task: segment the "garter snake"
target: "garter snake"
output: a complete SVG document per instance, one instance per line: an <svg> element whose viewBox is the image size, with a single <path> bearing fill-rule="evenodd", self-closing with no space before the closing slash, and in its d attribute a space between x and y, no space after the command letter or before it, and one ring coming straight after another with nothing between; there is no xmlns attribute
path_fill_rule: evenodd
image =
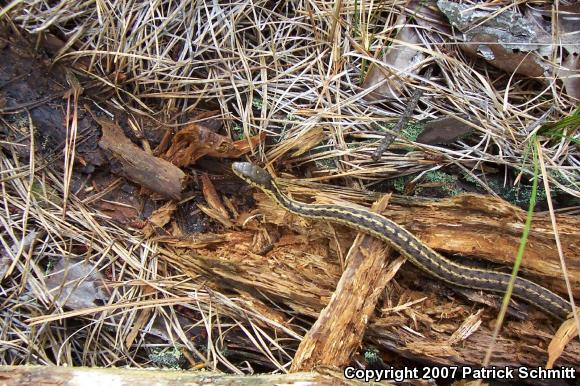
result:
<svg viewBox="0 0 580 386"><path fill-rule="evenodd" d="M401 226L379 214L367 210L336 205L308 204L296 201L282 193L268 172L254 164L243 162L234 162L231 167L234 173L249 184L260 189L281 207L290 212L300 216L343 224L349 227L378 238L390 244L416 266L430 275L453 285L486 291L504 293L511 276L509 274L461 265L441 255L423 243L414 235ZM543 287L531 281L517 277L513 287L513 296L547 312L560 320L564 320L572 310L570 303L558 295Z"/></svg>

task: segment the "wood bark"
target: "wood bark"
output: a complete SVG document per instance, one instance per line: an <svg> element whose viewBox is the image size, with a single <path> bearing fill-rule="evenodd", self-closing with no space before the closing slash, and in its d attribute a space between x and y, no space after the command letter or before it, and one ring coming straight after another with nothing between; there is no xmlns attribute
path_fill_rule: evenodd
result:
<svg viewBox="0 0 580 386"><path fill-rule="evenodd" d="M222 291L239 291L268 301L263 303L277 302L292 310L292 314L316 318L329 303L342 272L338 259L351 246L355 232L343 227L313 221L292 215L279 208L262 194L256 194L257 208L251 215L262 220L246 221L244 230L217 235L210 241L176 241L164 257L183 272L196 277L202 273L214 287ZM404 357L425 363L480 366L490 339L497 310L465 299L462 291L457 292L414 268L407 263L387 285L366 330L364 342L385 351L395 352ZM505 265L507 273L516 253L525 218L525 212L502 201L476 195L466 195L441 201L392 197L388 207L382 213L410 230L430 246L452 257L463 256L462 263L473 264L470 255ZM509 319L504 325L501 336L494 348L492 364L515 366L544 366L547 360L547 347L559 324L531 306L519 303L517 307L526 320ZM564 287L549 214L537 213L534 218L520 274L562 294ZM580 244L580 221L575 216L557 215L558 228L575 297L580 298L580 252L576 246ZM573 339L555 365L580 367L580 343ZM328 345L339 344L336 329L348 334L352 329L351 318L345 317L342 324L333 324L332 334L315 338ZM353 313L359 312L369 291L359 282L361 290L353 287L347 292L354 297L351 304L358 304ZM272 247L264 256L255 252L261 249L258 240L268 239L272 225L276 226L280 237L272 241ZM284 323L286 327L299 331L289 316ZM488 299L479 291L470 291L474 298ZM343 358L337 355L335 365L343 365Z"/></svg>
<svg viewBox="0 0 580 386"><path fill-rule="evenodd" d="M130 141L124 134L121 128L113 122L104 118L97 118L97 122L102 126L102 137L98 146L108 154L114 168L113 172L126 178L146 188L169 198L177 200L181 199L181 193L185 179L185 173L180 169L169 162L160 158L154 156L144 151Z"/></svg>

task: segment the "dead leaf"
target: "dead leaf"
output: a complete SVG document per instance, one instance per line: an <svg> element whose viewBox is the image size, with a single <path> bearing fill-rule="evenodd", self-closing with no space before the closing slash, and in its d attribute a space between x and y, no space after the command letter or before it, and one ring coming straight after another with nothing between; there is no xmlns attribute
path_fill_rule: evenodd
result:
<svg viewBox="0 0 580 386"><path fill-rule="evenodd" d="M430 121L425 124L424 128L415 142L434 145L439 144L448 144L453 142L459 138L470 133L474 130L472 126L465 123L465 120L461 120L452 116L448 116Z"/></svg>
<svg viewBox="0 0 580 386"><path fill-rule="evenodd" d="M451 24L462 32L455 37L466 42L459 46L470 55L483 58L492 65L509 73L517 73L532 77L546 77L550 80L554 73L562 80L566 93L575 98L580 98L580 66L578 62L578 55L580 48L577 37L577 5L560 5L558 16L556 20L558 33L557 38L558 49L554 50L552 35L552 9L547 7L527 5L523 15L513 10L507 10L494 14L500 9L475 7L471 5L464 5L444 0L439 0L437 4L441 10L448 18ZM551 51L559 52L560 56L554 62L551 58Z"/></svg>
<svg viewBox="0 0 580 386"><path fill-rule="evenodd" d="M558 8L558 14L556 20L558 33L557 38L558 44L564 49L556 51L561 55L557 60L562 64L557 67L555 72L557 77L562 80L565 90L568 95L578 99L580 98L580 64L578 60L578 54L580 54L580 43L578 39L578 4L560 4ZM525 14L528 19L536 24L538 29L542 30L547 34L551 33L553 12L551 7L535 6L530 4L525 7ZM547 47L551 50L551 45Z"/></svg>
<svg viewBox="0 0 580 386"><path fill-rule="evenodd" d="M549 369L553 368L554 363L562 354L567 343L574 339L578 334L574 317L565 321L560 327L554 336L548 347L548 359L545 367Z"/></svg>
<svg viewBox="0 0 580 386"><path fill-rule="evenodd" d="M578 53L580 50L580 42L577 37L578 31L578 16L580 9L577 4L560 4L558 8L559 12L556 19L558 35L558 44L566 50L570 54ZM551 34L553 11L552 6L546 6L530 4L526 4L525 13L526 18L530 23L534 23L536 30L540 30L546 34ZM550 44L542 53L547 55L550 54L552 49Z"/></svg>
<svg viewBox="0 0 580 386"><path fill-rule="evenodd" d="M209 206L220 213L224 217L229 217L228 213L221 200L216 190L214 185L207 175L207 173L203 173L201 177L202 186L202 190L204 197Z"/></svg>
<svg viewBox="0 0 580 386"><path fill-rule="evenodd" d="M0 257L0 279L4 277L10 265L11 261L9 258L5 257Z"/></svg>
<svg viewBox="0 0 580 386"><path fill-rule="evenodd" d="M221 199L217 193L213 184L205 172L201 177L203 194L206 201L209 205L209 207L198 204L198 208L204 212L205 214L219 222L229 229L233 224L227 211L223 204Z"/></svg>
<svg viewBox="0 0 580 386"><path fill-rule="evenodd" d="M219 222L227 228L229 228L233 227L233 223L232 222L227 215L225 216L218 210L199 204L198 203L197 207L209 217Z"/></svg>
<svg viewBox="0 0 580 386"><path fill-rule="evenodd" d="M567 94L572 97L576 98L577 100L580 99L580 62L577 54L575 55L569 54L565 59L562 64L557 73L557 75L562 81Z"/></svg>
<svg viewBox="0 0 580 386"><path fill-rule="evenodd" d="M497 9L486 9L444 0L440 0L436 3L440 9L448 18L452 26L458 29L461 33L457 38L464 41L460 46L468 54L485 59L488 63L509 73L517 73L532 77L543 77L547 65L542 58L545 48L551 41L551 36L519 13L509 10L494 14ZM535 52L541 55L530 55L530 52Z"/></svg>
<svg viewBox="0 0 580 386"><path fill-rule="evenodd" d="M172 138L171 145L163 157L163 158L180 167L192 165L200 158L206 155L219 158L237 158L246 153L250 150L252 146L257 144L265 139L265 134L264 132L249 139L233 142L230 138L216 133L204 126L195 123L191 123L183 128Z"/></svg>
<svg viewBox="0 0 580 386"><path fill-rule="evenodd" d="M413 21L419 26L424 27L424 29L438 32L443 35L450 35L452 32L447 19L439 9L435 2L420 0L410 0L406 5L405 11L411 16L413 17ZM438 42L443 42L437 34L433 34L432 39Z"/></svg>
<svg viewBox="0 0 580 386"><path fill-rule="evenodd" d="M108 201L99 201L96 207L102 212L108 216L114 221L118 223L124 224L128 224L133 222L137 219L138 215L138 211L134 207L130 206L120 203Z"/></svg>
<svg viewBox="0 0 580 386"><path fill-rule="evenodd" d="M421 69L416 66L426 57L423 53L413 48L412 45L421 45L420 39L412 25L407 25L407 20L404 15L400 15L397 24L404 25L399 31L396 37L397 42L393 42L384 55L381 65L375 63L371 64L362 87L366 89L375 87L378 83L383 83L377 87L370 93L366 95L365 99L369 100L373 100L385 98L396 98L400 96L403 89L409 82L410 75L415 74ZM403 44L399 42L404 42L409 44Z"/></svg>
<svg viewBox="0 0 580 386"><path fill-rule="evenodd" d="M90 308L106 304L109 300L109 296L104 290L105 285L104 278L94 265L82 259L66 258L61 258L56 264L53 271L49 274L46 280L46 284L49 289L55 303L60 307L66 307L74 310Z"/></svg>
<svg viewBox="0 0 580 386"><path fill-rule="evenodd" d="M176 202L170 201L161 207L155 210L148 219L148 223L142 230L146 237L150 237L151 235L156 234L158 230L163 229L166 224L172 219L173 214L177 208Z"/></svg>

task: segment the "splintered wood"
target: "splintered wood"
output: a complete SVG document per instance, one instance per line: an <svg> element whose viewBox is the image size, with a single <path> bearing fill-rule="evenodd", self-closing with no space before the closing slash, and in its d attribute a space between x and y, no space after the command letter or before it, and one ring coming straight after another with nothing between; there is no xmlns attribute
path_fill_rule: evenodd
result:
<svg viewBox="0 0 580 386"><path fill-rule="evenodd" d="M367 325L372 316L378 300L389 278L387 274L387 258L391 253L392 249L379 240L368 235L358 234L347 256L347 266L328 305L322 310L317 320L303 339L295 356L291 368L291 372L312 370L319 365L325 365L344 366L348 363L354 351L359 348ZM385 208L388 202L387 195L373 206L373 210L379 212Z"/></svg>
<svg viewBox="0 0 580 386"><path fill-rule="evenodd" d="M240 213L232 230L207 240L167 241L161 255L182 272L193 277L205 276L208 285L222 292L242 294L246 305L259 304L260 315L276 315L269 328L280 326L297 334L288 337L277 330L274 334L284 338L287 351L297 349L292 370L309 368L320 364L340 366L348 362L354 352L367 343L384 352L396 353L405 358L443 365L481 366L498 310L487 306L494 303L486 300L480 291L457 291L422 273L410 264L405 264L397 271L404 259L395 260L386 268L387 245L368 237L353 243L355 232L341 226L306 219L286 212L261 193L255 193L256 209L249 213ZM428 245L450 256L463 256L464 263L469 264L468 256L475 256L509 266L513 261L523 226L524 212L502 201L476 195L465 195L440 201L391 196L387 207L380 212L414 233ZM518 302L515 317L506 322L500 338L494 348L494 364L498 366L545 366L548 357L547 348L558 325L534 308ZM562 293L564 287L548 214L536 213L521 268L522 274ZM559 234L568 265L568 271L575 297L580 298L580 238L578 217L557 215ZM577 368L580 361L580 343L572 338L555 363ZM292 345L293 337L304 334L304 320L316 320L298 347ZM369 201L368 197L358 200L348 200L361 204ZM518 312L526 317L517 321ZM342 261L350 248L346 264ZM466 292L475 295L466 300Z"/></svg>

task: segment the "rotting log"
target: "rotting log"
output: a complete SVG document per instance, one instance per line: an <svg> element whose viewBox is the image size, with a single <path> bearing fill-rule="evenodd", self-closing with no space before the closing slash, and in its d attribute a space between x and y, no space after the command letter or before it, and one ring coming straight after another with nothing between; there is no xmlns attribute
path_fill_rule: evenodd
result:
<svg viewBox="0 0 580 386"><path fill-rule="evenodd" d="M187 250L176 243L171 254L164 254L166 259L190 276L205 275L215 288L226 291L242 291L259 298L263 295L290 308L296 313L316 318L324 307L328 304L341 275L341 269L337 257L343 255L352 243L354 232L343 227L316 222L292 215L279 208L262 194L256 194L257 208L254 213L262 214L248 222L244 230L219 235L211 245L191 241ZM484 352L489 343L497 310L475 305L446 290L432 290L433 286L443 286L405 264L393 281L388 283L365 335L365 342L414 360L445 365L479 366L483 361ZM510 264L516 254L525 216L523 211L502 201L476 195L464 195L452 199L433 200L393 197L383 214L409 229L433 248L448 254L475 255L485 260ZM523 306L528 318L524 321L510 320L505 323L500 339L495 346L492 364L512 366L544 366L547 359L547 347L558 325L532 307ZM558 270L559 260L548 214L536 213L521 270L530 278L562 293L561 274ZM557 214L556 218L575 298L580 297L580 251L573 246L580 245L580 220L576 217ZM573 339L555 365L580 367L580 343ZM277 225L281 236L272 242L273 247L263 256L255 252L261 249L256 240L267 239L268 227L254 219ZM469 319L474 330L462 337L460 327ZM363 291L352 296L365 296ZM286 326L292 328L289 317Z"/></svg>

